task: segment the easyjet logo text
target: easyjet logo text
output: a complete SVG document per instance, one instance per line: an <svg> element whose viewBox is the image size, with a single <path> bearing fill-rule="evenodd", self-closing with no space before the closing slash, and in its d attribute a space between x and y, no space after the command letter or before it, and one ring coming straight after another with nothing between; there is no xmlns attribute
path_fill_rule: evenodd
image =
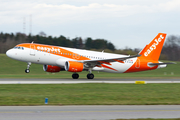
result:
<svg viewBox="0 0 180 120"><path fill-rule="evenodd" d="M161 34L159 38L154 40L154 42L144 54L144 56L146 56L147 57L152 51L156 49L158 45L162 40L164 38Z"/></svg>
<svg viewBox="0 0 180 120"><path fill-rule="evenodd" d="M50 47L43 47L37 46L37 49L40 50L51 51L60 52L60 49L57 49L53 47L49 48Z"/></svg>

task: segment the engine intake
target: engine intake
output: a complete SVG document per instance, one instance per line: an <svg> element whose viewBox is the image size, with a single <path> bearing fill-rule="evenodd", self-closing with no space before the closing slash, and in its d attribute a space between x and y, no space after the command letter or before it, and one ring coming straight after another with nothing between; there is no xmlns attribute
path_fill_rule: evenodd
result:
<svg viewBox="0 0 180 120"><path fill-rule="evenodd" d="M60 72L61 71L61 67L49 65L43 65L43 70L46 72Z"/></svg>
<svg viewBox="0 0 180 120"><path fill-rule="evenodd" d="M79 72L83 71L83 67L84 69L83 64L83 63L72 61L66 61L65 64L65 70L71 72Z"/></svg>

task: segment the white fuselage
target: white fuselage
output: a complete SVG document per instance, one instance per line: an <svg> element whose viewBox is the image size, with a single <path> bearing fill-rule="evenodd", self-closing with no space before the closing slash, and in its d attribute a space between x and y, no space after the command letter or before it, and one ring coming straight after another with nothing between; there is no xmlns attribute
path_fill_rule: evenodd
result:
<svg viewBox="0 0 180 120"><path fill-rule="evenodd" d="M114 54L101 52L98 52L87 50L78 49L63 47L47 45L31 43L24 43L17 45L12 49L11 49L6 52L7 56L13 59L21 61L26 62L28 63L27 68L24 72L29 73L30 70L29 70L31 63L42 64L43 64L43 67L44 71L49 72L58 72L61 70L65 70L71 72L73 72L72 78L77 80L80 76L76 73L84 70L88 70L90 74L86 74L88 79L93 79L94 75L92 74L92 70L107 72L120 73L138 72L140 71L153 70L158 68L162 68L166 67L167 64L173 64L171 63L163 63L158 61L166 36L167 35L163 33L159 33L149 44L145 46L143 50L137 55L131 56Z"/></svg>
<svg viewBox="0 0 180 120"><path fill-rule="evenodd" d="M51 51L49 52L41 50L37 50L29 48L25 48L25 47L22 49L14 49L14 48L7 51L7 56L16 60L22 61L25 62L29 62L39 64L47 65L51 65L58 66L64 68L64 65L66 61L75 61L72 56L72 58L62 56L63 54L67 54L68 57L68 53L58 52L57 53L57 54L52 53ZM60 51L61 49L65 49L67 50L85 57L90 59L91 60L105 59L116 58L126 57L126 55L121 55L108 53L100 52L85 50L70 48L63 47L59 47ZM122 73L129 69L132 65L136 62L137 58L132 58L124 61L124 63L116 62L112 62L111 65L105 65L107 66L114 69L111 69L103 67L95 67L91 70L94 70L108 72ZM76 55L75 57L77 57ZM69 55L70 57L70 54Z"/></svg>

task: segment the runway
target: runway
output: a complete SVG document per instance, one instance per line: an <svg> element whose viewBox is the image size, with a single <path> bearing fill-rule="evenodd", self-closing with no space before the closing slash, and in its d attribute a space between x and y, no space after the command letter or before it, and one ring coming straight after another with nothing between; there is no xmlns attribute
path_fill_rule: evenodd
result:
<svg viewBox="0 0 180 120"><path fill-rule="evenodd" d="M31 119L38 120L106 120L120 119L124 119L151 118L180 118L180 105L88 105L90 106L85 105L61 106L51 106L45 105L47 106L0 106L0 119L5 120L25 120L23 119L29 120L33 120ZM80 79L76 80L70 79L0 79L0 84L70 84L75 83L73 84L82 83L135 83L135 81L146 81L146 83L180 83L180 79L112 79L114 80L108 79L92 79L94 80Z"/></svg>
<svg viewBox="0 0 180 120"><path fill-rule="evenodd" d="M180 79L95 79L91 80L87 79L13 79L1 78L0 80L0 84L70 84L87 83L135 83L135 81L145 81L147 83L180 83Z"/></svg>
<svg viewBox="0 0 180 120"><path fill-rule="evenodd" d="M0 117L4 120L25 120L23 119L29 120L33 120L31 119L38 120L108 120L117 119L144 118L180 118L180 105L143 105L139 106L133 105L103 105L99 106L97 105L95 106L1 106L0 109Z"/></svg>

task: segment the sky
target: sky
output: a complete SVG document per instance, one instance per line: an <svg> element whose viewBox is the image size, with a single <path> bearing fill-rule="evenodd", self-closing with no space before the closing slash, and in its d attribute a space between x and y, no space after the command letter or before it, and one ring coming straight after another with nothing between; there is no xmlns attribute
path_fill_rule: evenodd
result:
<svg viewBox="0 0 180 120"><path fill-rule="evenodd" d="M42 31L46 33L49 36L60 37L58 36L62 35L71 39L77 37L81 37L84 39L90 37L94 39L104 39L109 41L113 43L117 49L122 49L127 47L132 48L143 48L159 33L167 33L167 35L180 35L180 0L0 0L0 32L7 33L11 33L24 32L23 25L24 20L25 22L25 33L29 34L31 29L33 35L37 35ZM30 17L31 19L32 28L30 25Z"/></svg>

